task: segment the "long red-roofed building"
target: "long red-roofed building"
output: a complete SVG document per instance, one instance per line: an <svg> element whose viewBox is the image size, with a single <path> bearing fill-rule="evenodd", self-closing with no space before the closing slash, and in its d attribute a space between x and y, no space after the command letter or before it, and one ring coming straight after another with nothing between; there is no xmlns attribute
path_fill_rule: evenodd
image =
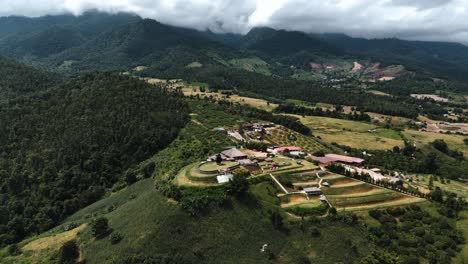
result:
<svg viewBox="0 0 468 264"><path fill-rule="evenodd" d="M327 154L323 157L311 156L311 159L319 162L326 165L333 162L339 162L349 164L357 165L361 165L364 161L364 159L353 157L335 154Z"/></svg>

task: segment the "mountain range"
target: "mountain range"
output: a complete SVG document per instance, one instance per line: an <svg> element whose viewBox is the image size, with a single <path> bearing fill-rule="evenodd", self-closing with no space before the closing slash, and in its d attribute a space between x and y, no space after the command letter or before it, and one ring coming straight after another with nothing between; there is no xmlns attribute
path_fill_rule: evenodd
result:
<svg viewBox="0 0 468 264"><path fill-rule="evenodd" d="M219 34L208 31L200 31L166 25L150 19L143 19L134 15L122 13L112 15L95 12L87 12L81 16L63 15L34 18L18 17L0 17L0 54L27 63L46 68L53 71L74 72L98 70L129 70L137 66L154 67L160 69L176 68L180 69L194 62L204 65L214 65L218 67L240 66L231 60L256 58L261 60L240 68L257 68L259 63L270 70L268 74L275 74L285 78L294 78L305 75L309 77L314 64L324 64L340 61L354 61L379 63L384 66L395 65L402 65L409 71L434 77L464 80L468 79L468 47L455 43L412 41L393 39L371 39L355 38L342 34L311 34L295 31L277 30L270 28L254 28L245 35L227 34Z"/></svg>

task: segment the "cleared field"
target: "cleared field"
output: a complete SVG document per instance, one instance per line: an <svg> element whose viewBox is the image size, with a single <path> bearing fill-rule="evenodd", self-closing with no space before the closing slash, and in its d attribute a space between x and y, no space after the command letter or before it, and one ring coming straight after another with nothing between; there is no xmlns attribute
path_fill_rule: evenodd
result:
<svg viewBox="0 0 468 264"><path fill-rule="evenodd" d="M327 147L323 145L316 139L312 137L308 137L294 131L290 130L275 129L271 131L271 134L266 136L265 139L277 145L288 146L294 146L301 147L305 152L312 153L316 151L321 150L327 151Z"/></svg>
<svg viewBox="0 0 468 264"><path fill-rule="evenodd" d="M390 149L396 146L403 146L403 141L397 132L393 130L381 128L369 123L360 122L333 118L312 116L302 117L296 116L300 118L302 123L312 129L313 133L329 144L334 142L338 144L360 149Z"/></svg>
<svg viewBox="0 0 468 264"><path fill-rule="evenodd" d="M366 92L371 93L376 95L387 96L393 96L391 95L390 94L375 90L369 90Z"/></svg>
<svg viewBox="0 0 468 264"><path fill-rule="evenodd" d="M294 196L288 197L290 202L283 203L282 202L281 207L285 208L292 207L296 207L313 208L322 205L322 202L317 198L319 197L311 197L308 201L304 195L296 195L298 196Z"/></svg>
<svg viewBox="0 0 468 264"><path fill-rule="evenodd" d="M342 195L355 194L359 194L366 193L364 194L374 193L378 190L383 190L381 189L365 183L361 181L360 185L359 183L346 185L339 185L337 186L333 185L329 188L322 188L324 194L329 195Z"/></svg>
<svg viewBox="0 0 468 264"><path fill-rule="evenodd" d="M370 112L366 112L372 119L377 121L380 123L390 122L393 126L398 127L404 127L408 124L407 123L411 121L411 119L402 117L392 116L375 113Z"/></svg>
<svg viewBox="0 0 468 264"><path fill-rule="evenodd" d="M46 237L41 238L34 240L22 247L22 250L29 251L33 251L49 249L57 249L66 242L76 238L79 232L85 229L86 225L87 224L83 224L73 229L62 233L61 233Z"/></svg>
<svg viewBox="0 0 468 264"><path fill-rule="evenodd" d="M458 135L447 134L435 133L406 129L403 134L409 139L413 141L418 146L432 142L437 139L442 139L446 142L450 149L458 150L464 153L464 155L468 155L468 145L464 144L463 140L467 137L466 136Z"/></svg>
<svg viewBox="0 0 468 264"><path fill-rule="evenodd" d="M207 97L211 97L218 100L227 100L231 102L238 103L243 105L247 105L253 107L267 111L271 111L279 105L272 103L268 103L266 100L262 99L247 97L236 95L230 95L228 96L219 92L204 92L200 91L200 85L194 84L186 84L182 90L185 96L194 96Z"/></svg>
<svg viewBox="0 0 468 264"><path fill-rule="evenodd" d="M334 129L335 130L344 130L342 129L350 130L356 132L365 132L372 129L374 129L377 127L375 125L362 122L340 119L326 117L312 116L300 117L302 116L295 116L301 119L302 124L313 126L312 129L316 129L318 130L323 129L330 130Z"/></svg>
<svg viewBox="0 0 468 264"><path fill-rule="evenodd" d="M188 68L199 68L203 66L203 64L199 63L201 62L196 61L191 63L185 66Z"/></svg>
<svg viewBox="0 0 468 264"><path fill-rule="evenodd" d="M377 205L381 203L386 203L384 202L399 200L408 197L396 192L390 191L391 192L386 192L378 194L372 194L368 195L364 193L359 196L341 196L339 195L327 197L332 204L336 207L340 208L344 207L348 207L368 205Z"/></svg>
<svg viewBox="0 0 468 264"><path fill-rule="evenodd" d="M428 202L424 199L420 198L406 197L407 196L403 197L399 198L401 199L390 200L374 204L370 204L354 206L348 206L341 208L337 210L356 211L367 210L383 208L390 207L402 206L415 203L421 203Z"/></svg>
<svg viewBox="0 0 468 264"><path fill-rule="evenodd" d="M229 64L235 67L246 70L252 72L259 73L265 75L271 75L270 68L269 70L268 63L259 58L255 57L251 58L233 59L229 61Z"/></svg>

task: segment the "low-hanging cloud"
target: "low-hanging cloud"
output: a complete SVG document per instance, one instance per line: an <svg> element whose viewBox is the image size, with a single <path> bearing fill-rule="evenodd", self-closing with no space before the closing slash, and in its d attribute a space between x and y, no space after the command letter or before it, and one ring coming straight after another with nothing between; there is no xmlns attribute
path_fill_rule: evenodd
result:
<svg viewBox="0 0 468 264"><path fill-rule="evenodd" d="M43 0L39 1L23 0L3 0L0 4L0 16L14 15L35 16L50 14L72 13L78 15L88 10L93 9L106 12L132 12L146 18L152 18L167 24L202 29L208 29L218 32L246 33L251 28L257 26L268 26L280 29L297 30L308 32L342 32L354 36L371 37L397 37L407 39L456 41L468 43L468 1L464 0L190 0Z"/></svg>

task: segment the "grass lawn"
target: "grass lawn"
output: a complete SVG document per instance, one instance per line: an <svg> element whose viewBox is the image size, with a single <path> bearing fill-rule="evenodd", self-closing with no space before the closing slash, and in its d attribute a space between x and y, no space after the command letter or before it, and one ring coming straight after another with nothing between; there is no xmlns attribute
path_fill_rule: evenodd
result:
<svg viewBox="0 0 468 264"><path fill-rule="evenodd" d="M302 117L298 116L306 126L312 129L313 133L326 142L331 143L335 142L336 143L360 149L391 149L395 146L403 146L403 141L398 133L394 130L381 128L373 124L362 122L324 117L312 116Z"/></svg>
<svg viewBox="0 0 468 264"><path fill-rule="evenodd" d="M339 132L314 132L314 134L318 136L323 140L330 143L335 143L359 149L378 150L387 150L391 149L395 146L403 147L403 141L401 140L390 139L390 138L379 137L369 133L360 133L344 131Z"/></svg>
<svg viewBox="0 0 468 264"><path fill-rule="evenodd" d="M200 166L200 170L207 171L223 170L236 165L238 164L237 162L229 161L224 161L219 165L215 162L207 162L205 163Z"/></svg>
<svg viewBox="0 0 468 264"><path fill-rule="evenodd" d="M177 174L174 180L175 184L181 186L209 186L216 185L212 178L217 175L204 175L198 174L195 176L193 175L194 171L194 167L198 164L198 162L189 165L180 170ZM192 180L188 178L196 177L199 176L200 180ZM203 177L207 178L205 182L203 179Z"/></svg>

